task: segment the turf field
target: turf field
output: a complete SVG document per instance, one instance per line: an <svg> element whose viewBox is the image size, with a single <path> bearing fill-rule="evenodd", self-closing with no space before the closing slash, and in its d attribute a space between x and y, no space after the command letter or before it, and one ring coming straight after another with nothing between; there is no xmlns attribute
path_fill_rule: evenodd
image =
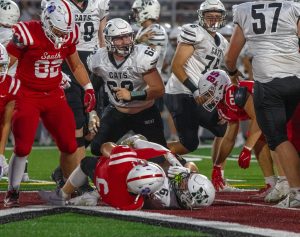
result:
<svg viewBox="0 0 300 237"><path fill-rule="evenodd" d="M51 173L58 164L59 160L59 154L56 148L40 147L35 147L32 151L29 157L29 164L28 168L30 179L34 180L27 183L23 183L21 186L21 190L31 190L50 189L54 187L50 178ZM245 170L238 167L236 156L240 153L240 148L235 148L230 156L227 160L225 171L225 178L234 186L246 188L260 188L263 184L263 178L255 158L252 156L252 162L249 168ZM187 159L192 159L197 165L201 173L210 178L212 166L212 163L210 157L210 148L201 148L187 156ZM2 179L0 183L0 192L7 189L6 180ZM10 157L12 151L7 151L6 157Z"/></svg>
<svg viewBox="0 0 300 237"><path fill-rule="evenodd" d="M14 222L8 221L4 224L0 225L0 236L14 237L23 236L102 236L108 237L119 236L125 237L138 236L158 236L224 236L222 235L217 235L204 231L180 230L173 226L160 226L147 224L101 217L93 217L89 215L68 212L63 214L52 213L52 215L44 214L45 216L38 217L31 219L17 217L19 221ZM29 159L29 174L31 181L26 183L22 183L21 190L41 190L54 189L56 185L50 180L50 175L58 163L59 152L54 148L38 147L32 150ZM249 169L243 170L238 167L236 156L240 149L235 149L227 161L225 175L231 185L238 187L251 189L256 188L260 188L263 184L263 177L254 157ZM185 157L194 161L200 169L200 173L204 174L210 178L212 163L210 157L210 148L202 148ZM7 187L6 179L2 179L0 185L0 191L5 191ZM12 151L7 151L6 157L10 157ZM20 213L17 215L24 215L24 213Z"/></svg>

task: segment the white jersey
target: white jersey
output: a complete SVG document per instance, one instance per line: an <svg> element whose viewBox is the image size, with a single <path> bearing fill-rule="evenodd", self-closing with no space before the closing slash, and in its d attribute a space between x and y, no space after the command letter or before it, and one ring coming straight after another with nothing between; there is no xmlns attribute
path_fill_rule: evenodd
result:
<svg viewBox="0 0 300 237"><path fill-rule="evenodd" d="M178 203L176 195L172 187L172 185L169 179L165 177L164 183L160 190L159 190L151 195L150 198L145 199L144 208L149 209L181 209L180 205Z"/></svg>
<svg viewBox="0 0 300 237"><path fill-rule="evenodd" d="M112 88L119 87L126 88L130 91L137 91L146 90L148 87L146 83L143 79L143 74L144 74L156 68L156 64L158 60L158 53L153 49L145 45L139 44L140 45L135 45L133 51L121 64L117 64L112 54L108 53L107 48L101 48L93 55L88 59L88 66L91 72L99 76L104 80L105 84L105 88L108 94L111 105L112 104L119 107L132 108L136 108L143 107L148 105L153 104L153 100L141 101L134 101L126 102L122 100L117 99L115 92Z"/></svg>
<svg viewBox="0 0 300 237"><path fill-rule="evenodd" d="M247 41L249 53L253 56L252 62L254 79L264 83L272 81L273 78L281 78L295 75L300 78L300 58L297 31L297 23L300 16L300 4L298 3L287 1L260 1L258 2L250 2L241 4L233 7L234 23L238 24L241 28Z"/></svg>
<svg viewBox="0 0 300 237"><path fill-rule="evenodd" d="M99 44L98 36L100 23L101 20L108 15L109 11L109 0L88 0L84 8L78 7L75 0L68 0L69 4L70 2L71 9L75 17L75 21L78 25L80 30L80 35L79 42L77 45L77 51L88 51L90 52L94 51L98 48Z"/></svg>
<svg viewBox="0 0 300 237"><path fill-rule="evenodd" d="M153 24L145 28L140 28L138 32L137 31L136 39L137 39L142 35L149 31L153 31L155 34L151 37L153 38L149 39L147 43L145 43L143 44L150 45L154 45L156 50L159 54L159 59L157 63L157 68L159 72L161 72L166 54L167 50L168 41L168 37L166 32L164 28L161 25L157 24Z"/></svg>
<svg viewBox="0 0 300 237"><path fill-rule="evenodd" d="M197 87L198 83L201 78L203 74L210 70L219 68L223 60L225 51L228 46L228 42L220 33L216 33L216 38L212 37L206 30L199 25L195 24L187 24L182 27L180 35L178 37L178 43L183 43L193 45L194 49L195 49L192 55L186 62L184 66L184 70L188 76ZM170 78L166 86L166 93L171 94L193 94L190 90L184 86L182 82L172 73Z"/></svg>
<svg viewBox="0 0 300 237"><path fill-rule="evenodd" d="M1 27L0 25L0 43L2 44L6 47L9 42L12 38L13 34L13 32L11 28ZM17 63L17 62L13 65L12 65L8 71L8 75L14 77L15 73L16 73Z"/></svg>

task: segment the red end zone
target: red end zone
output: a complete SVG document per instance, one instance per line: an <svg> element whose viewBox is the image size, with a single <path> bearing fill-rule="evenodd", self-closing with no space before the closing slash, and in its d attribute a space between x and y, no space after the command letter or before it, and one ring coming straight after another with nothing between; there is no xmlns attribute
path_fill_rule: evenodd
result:
<svg viewBox="0 0 300 237"><path fill-rule="evenodd" d="M271 229L295 232L300 234L300 209L284 209L273 207L272 205L264 203L263 200L251 199L250 196L256 192L225 192L223 193L218 193L215 201L212 206L198 210L189 211L187 210L171 210L149 211L152 212L158 212L158 213L175 215L179 216L205 220L237 223L254 227L268 228ZM20 195L21 206L38 205L45 204L38 196L37 192L22 192ZM3 200L5 193L0 193L0 201L1 199L0 209L3 210Z"/></svg>

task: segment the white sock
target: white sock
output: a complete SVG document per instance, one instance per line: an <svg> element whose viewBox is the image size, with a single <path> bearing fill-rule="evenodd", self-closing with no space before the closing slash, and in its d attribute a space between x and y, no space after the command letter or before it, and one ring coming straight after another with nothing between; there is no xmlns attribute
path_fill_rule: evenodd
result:
<svg viewBox="0 0 300 237"><path fill-rule="evenodd" d="M223 180L224 178L224 170L222 168L221 173Z"/></svg>
<svg viewBox="0 0 300 237"><path fill-rule="evenodd" d="M72 185L76 188L79 188L80 187L86 182L87 176L82 170L80 166L80 164L71 174L69 177L69 180Z"/></svg>
<svg viewBox="0 0 300 237"><path fill-rule="evenodd" d="M13 153L10 160L9 164L8 175L8 190L19 190L20 184L23 176L27 158L27 156L25 157L19 157L17 156Z"/></svg>
<svg viewBox="0 0 300 237"><path fill-rule="evenodd" d="M286 176L278 176L278 182L287 181Z"/></svg>
<svg viewBox="0 0 300 237"><path fill-rule="evenodd" d="M272 188L274 185L275 187L275 185L277 181L277 177L274 175L272 176L264 177L265 181L266 184L270 184Z"/></svg>

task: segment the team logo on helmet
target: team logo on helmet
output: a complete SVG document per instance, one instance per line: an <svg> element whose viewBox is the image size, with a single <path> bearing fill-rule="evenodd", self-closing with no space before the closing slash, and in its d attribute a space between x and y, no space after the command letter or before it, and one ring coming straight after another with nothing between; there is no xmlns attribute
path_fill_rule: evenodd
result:
<svg viewBox="0 0 300 237"><path fill-rule="evenodd" d="M47 8L48 13L51 13L55 11L56 7L55 5L49 5Z"/></svg>

